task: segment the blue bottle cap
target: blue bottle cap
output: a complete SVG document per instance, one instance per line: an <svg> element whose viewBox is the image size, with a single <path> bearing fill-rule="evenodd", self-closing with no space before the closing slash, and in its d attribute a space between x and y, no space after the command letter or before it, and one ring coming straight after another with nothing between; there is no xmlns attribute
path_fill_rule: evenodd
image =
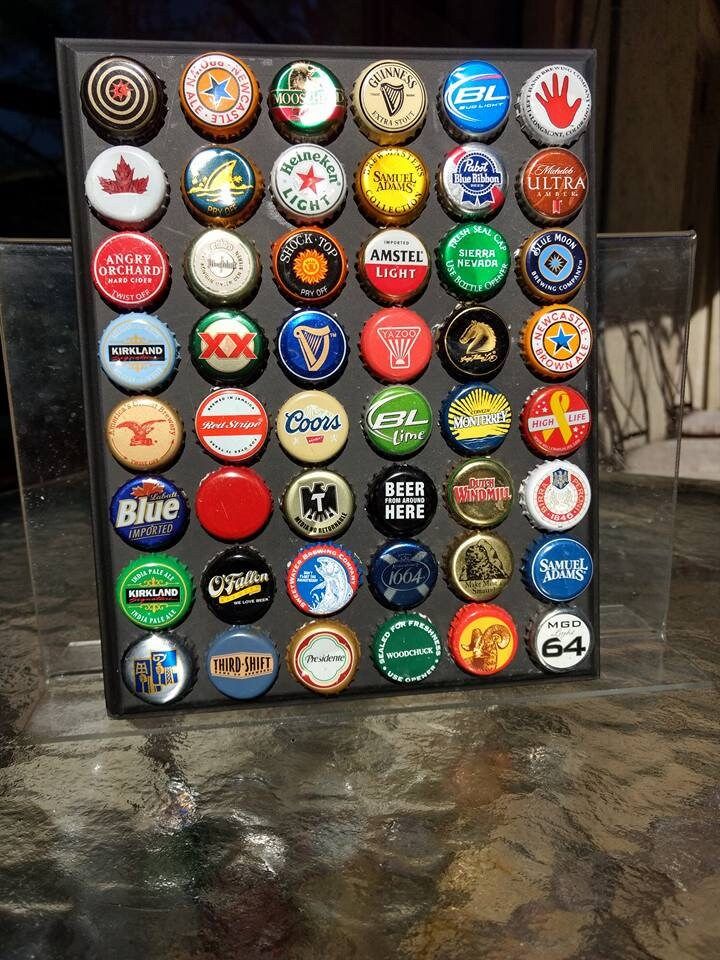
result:
<svg viewBox="0 0 720 960"><path fill-rule="evenodd" d="M267 692L276 680L279 668L279 657L275 645L266 633L255 628L244 626L233 626L218 634L211 642L206 655L206 669L210 680L221 693L235 699L250 699L258 697Z"/></svg>
<svg viewBox="0 0 720 960"><path fill-rule="evenodd" d="M347 357L347 339L341 324L330 314L316 310L299 310L290 316L280 328L277 339L277 355L280 364L289 377L303 384L319 384L328 382L342 370Z"/></svg>
<svg viewBox="0 0 720 960"><path fill-rule="evenodd" d="M187 498L183 490L162 476L137 476L122 484L112 497L109 513L113 529L124 542L137 549L149 551L159 550L177 541L185 531L189 518L189 506Z"/></svg>
<svg viewBox="0 0 720 960"><path fill-rule="evenodd" d="M524 240L516 255L517 272L521 285L530 297L540 303L555 303L572 299L585 281L587 270L587 254L581 239L569 230L554 228L537 232Z"/></svg>
<svg viewBox="0 0 720 960"><path fill-rule="evenodd" d="M168 326L157 317L146 313L129 313L118 316L108 324L103 333L99 345L99 357L102 368L110 380L119 387L129 392L141 392L154 391L165 385L174 374L179 356L179 348L173 333Z"/></svg>
<svg viewBox="0 0 720 960"><path fill-rule="evenodd" d="M192 157L185 168L182 184L182 196L191 213L201 222L232 226L245 220L253 213L261 199L263 187L262 179L252 163L232 147L206 146Z"/></svg>
<svg viewBox="0 0 720 960"><path fill-rule="evenodd" d="M380 602L393 609L408 609L416 606L426 599L435 585L438 574L438 563L429 548L417 540L397 540L388 542L379 548L373 556L369 564L368 581L371 591Z"/></svg>
<svg viewBox="0 0 720 960"><path fill-rule="evenodd" d="M593 576L593 561L588 549L580 542L569 537L548 535L539 538L532 543L526 552L521 564L521 574L526 587L541 599L556 602L569 601L580 595L588 586Z"/></svg>
<svg viewBox="0 0 720 960"><path fill-rule="evenodd" d="M484 61L468 61L461 64L447 75L440 92L441 116L453 136L463 140L490 140L501 130L507 119L510 108L510 87L502 71L492 64Z"/></svg>
<svg viewBox="0 0 720 960"><path fill-rule="evenodd" d="M323 542L301 548L288 566L286 576L286 586L289 597L298 609L307 615L328 616L339 612L352 600L362 581L362 574L357 556L340 545L332 542Z"/></svg>
<svg viewBox="0 0 720 960"><path fill-rule="evenodd" d="M440 412L441 431L448 444L460 452L467 454L486 454L496 449L503 442L509 431L512 421L512 412L508 398L496 388L488 384L476 381L453 387L442 402Z"/></svg>

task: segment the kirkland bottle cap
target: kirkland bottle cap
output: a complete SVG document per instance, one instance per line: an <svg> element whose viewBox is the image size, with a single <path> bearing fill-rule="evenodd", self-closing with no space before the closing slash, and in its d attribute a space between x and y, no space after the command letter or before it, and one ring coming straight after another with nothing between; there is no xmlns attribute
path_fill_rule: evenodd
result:
<svg viewBox="0 0 720 960"><path fill-rule="evenodd" d="M132 58L112 56L97 61L86 71L81 82L80 94L83 111L90 125L102 139L115 143L145 143L157 133L163 122L166 109L166 102L163 86L158 77L142 64Z"/></svg>
<svg viewBox="0 0 720 960"><path fill-rule="evenodd" d="M286 521L294 532L307 539L315 540L332 538L344 532L351 523L355 509L355 499L351 488L346 479L336 472L322 469L311 469L303 472L292 479L284 492L281 504Z"/></svg>
<svg viewBox="0 0 720 960"><path fill-rule="evenodd" d="M121 309L146 308L161 301L166 295L170 282L170 264L166 253L158 242L141 233L126 232L107 236L96 249L92 259L91 270L93 282L98 292L108 303Z"/></svg>
<svg viewBox="0 0 720 960"><path fill-rule="evenodd" d="M211 312L200 319L193 328L190 339L190 354L194 365L203 378L212 383L228 383L239 384L246 383L258 376L264 366L267 356L267 342L258 324L246 315L234 310L225 309Z"/></svg>
<svg viewBox="0 0 720 960"><path fill-rule="evenodd" d="M535 664L545 671L551 673L564 673L577 669L587 660L593 646L593 633L591 625L582 613L574 607L557 607L551 610L540 612L532 621L527 632L526 643L529 655Z"/></svg>
<svg viewBox="0 0 720 960"><path fill-rule="evenodd" d="M520 284L529 297L539 302L558 302L572 299L586 280L588 262L586 250L580 238L570 231L553 228L536 233L524 240L516 254L516 271Z"/></svg>
<svg viewBox="0 0 720 960"><path fill-rule="evenodd" d="M270 181L271 192L276 206L282 215L291 222L301 225L328 222L336 217L343 208L347 193L347 182L344 169L337 157L324 147L309 143L290 146L283 151L274 162L271 172Z"/></svg>
<svg viewBox="0 0 720 960"><path fill-rule="evenodd" d="M430 258L424 243L414 234L404 229L390 228L378 232L365 241L358 254L357 261L358 278L362 287L371 298L383 304L401 304L410 302L420 296L427 285L430 275Z"/></svg>
<svg viewBox="0 0 720 960"><path fill-rule="evenodd" d="M212 229L199 234L188 247L184 257L183 266L186 283L193 294L199 301L207 305L243 305L253 297L260 283L261 271L260 259L253 242L225 229Z"/></svg>
<svg viewBox="0 0 720 960"><path fill-rule="evenodd" d="M568 386L553 386L540 387L532 392L525 402L520 418L520 430L525 441L532 451L542 456L553 457L562 457L574 452L585 442L591 430L591 414L587 400L577 391Z"/></svg>
<svg viewBox="0 0 720 960"><path fill-rule="evenodd" d="M107 325L100 340L99 357L103 371L114 384L128 391L154 391L166 385L175 373L178 361L178 344L170 328L155 316L145 313L130 313L118 316Z"/></svg>
<svg viewBox="0 0 720 960"><path fill-rule="evenodd" d="M351 104L354 117L359 128L368 138L379 144L404 144L418 135L425 121L427 112L427 93L422 79L414 69L405 63L390 59L373 62L361 72L353 86Z"/></svg>
<svg viewBox="0 0 720 960"><path fill-rule="evenodd" d="M454 519L467 526L481 528L487 528L496 526L506 519L512 509L513 495L513 481L510 473L504 465L491 458L483 457L462 461L451 470L446 482L445 491L448 508Z"/></svg>
<svg viewBox="0 0 720 960"><path fill-rule="evenodd" d="M258 620L267 612L272 604L275 591L275 581L272 570L265 558L257 550L247 546L235 546L210 560L203 572L201 580L201 590L208 607L215 616L228 623L245 624Z"/></svg>
<svg viewBox="0 0 720 960"><path fill-rule="evenodd" d="M271 251L271 259L273 276L279 290L288 301L300 305L319 305L327 303L336 298L345 284L348 268L347 259L342 246L329 232L317 227L309 227L289 231L274 242Z"/></svg>
<svg viewBox="0 0 720 960"><path fill-rule="evenodd" d="M441 431L447 443L460 452L466 454L490 453L502 443L509 432L512 421L512 413L508 397L493 386L478 382L453 387L443 401L440 411L440 421Z"/></svg>
<svg viewBox="0 0 720 960"><path fill-rule="evenodd" d="M387 307L373 314L363 326L359 344L363 362L373 375L388 382L405 382L413 380L420 376L429 364L433 350L433 336L426 322L414 311L405 307Z"/></svg>
<svg viewBox="0 0 720 960"><path fill-rule="evenodd" d="M416 683L425 679L434 671L440 661L442 652L441 636L430 618L420 613L399 613L393 615L378 626L374 634L371 646L372 658L379 672L387 678L398 683Z"/></svg>
<svg viewBox="0 0 720 960"><path fill-rule="evenodd" d="M419 216L426 204L429 193L429 174L424 162L420 156L407 148L387 147L372 151L358 165L354 180L355 194L359 209L370 221L381 226L388 224L398 226L410 223Z"/></svg>
<svg viewBox="0 0 720 960"><path fill-rule="evenodd" d="M184 427L179 413L167 403L150 396L136 396L118 403L110 412L106 420L105 435L110 450L115 459L126 469L136 472L159 470L167 466L177 458L182 448L184 439Z"/></svg>
<svg viewBox="0 0 720 960"><path fill-rule="evenodd" d="M299 310L286 319L280 328L277 338L277 353L279 365L289 377L301 383L318 385L328 383L339 375L347 361L347 340L343 327L334 316L319 310Z"/></svg>
<svg viewBox="0 0 720 960"><path fill-rule="evenodd" d="M284 65L273 79L268 92L268 108L273 125L284 138L292 142L306 142L325 143L335 138L344 125L347 108L347 98L338 78L324 65L310 60L300 60Z"/></svg>
<svg viewBox="0 0 720 960"><path fill-rule="evenodd" d="M116 581L116 600L121 610L135 625L148 630L168 628L178 623L186 617L192 605L194 597L194 586L190 571L177 558L160 554L154 554L148 557L139 557L131 561L119 574Z"/></svg>
<svg viewBox="0 0 720 960"><path fill-rule="evenodd" d="M195 432L200 443L209 454L225 462L238 463L257 457L267 441L270 427L267 414L262 404L251 393L238 388L228 387L214 390L199 404L195 417Z"/></svg>
<svg viewBox="0 0 720 960"><path fill-rule="evenodd" d="M437 493L432 479L420 468L408 464L388 466L373 477L370 483L367 499L367 509L369 517L376 528L388 536L413 536L425 528L433 518L437 507Z"/></svg>
<svg viewBox="0 0 720 960"><path fill-rule="evenodd" d="M160 476L139 476L128 480L118 488L112 498L109 511L110 521L115 531L124 542L137 549L152 551L165 548L180 539L188 525L189 517L189 504L184 491L169 480Z"/></svg>
<svg viewBox="0 0 720 960"><path fill-rule="evenodd" d="M270 518L273 506L271 493L263 479L252 469L234 466L224 466L207 475L200 481L195 502L195 509L200 524L211 536L221 540L248 540L261 531Z"/></svg>
<svg viewBox="0 0 720 960"><path fill-rule="evenodd" d="M396 540L387 543L378 548L369 563L368 582L371 591L378 601L388 607L398 609L408 609L418 605L425 601L436 584L438 573L437 561L428 547L416 540Z"/></svg>
<svg viewBox="0 0 720 960"><path fill-rule="evenodd" d="M462 299L485 300L497 293L504 283L510 267L510 252L505 238L497 231L485 224L467 223L452 228L441 239L436 252L438 271L441 281L449 293Z"/></svg>
<svg viewBox="0 0 720 960"><path fill-rule="evenodd" d="M180 699L191 689L195 678L195 671L193 659L184 641L175 634L152 633L137 640L128 647L123 656L121 670L124 683L130 692L147 703L158 705L167 704Z"/></svg>
<svg viewBox="0 0 720 960"><path fill-rule="evenodd" d="M561 380L570 378L581 368L589 356L593 338L588 318L577 309L565 306L548 306L542 308L532 315L521 329L519 341L521 354L526 364L533 373L546 379Z"/></svg>
<svg viewBox="0 0 720 960"><path fill-rule="evenodd" d="M361 653L359 641L354 631L337 619L305 623L293 633L286 650L286 665L291 676L308 689L316 693L328 695L341 693L351 683L358 669Z"/></svg>
<svg viewBox="0 0 720 960"><path fill-rule="evenodd" d="M581 159L567 149L556 147L541 150L525 162L518 175L516 189L519 204L530 218L542 224L561 224L569 221L578 213L586 198L588 187L588 173Z"/></svg>
<svg viewBox="0 0 720 960"><path fill-rule="evenodd" d="M452 136L460 140L473 140L488 141L494 139L506 124L510 108L510 88L504 74L493 64L482 61L468 61L451 70L442 85L439 96L439 112L442 121Z"/></svg>
<svg viewBox="0 0 720 960"><path fill-rule="evenodd" d="M459 304L444 322L437 335L438 354L444 366L456 379L487 380L496 375L502 368L509 354L510 340L507 325L497 313L486 306Z"/></svg>
<svg viewBox="0 0 720 960"><path fill-rule="evenodd" d="M384 387L370 399L364 411L363 428L367 439L372 446L382 454L394 457L403 457L418 452L428 441L433 425L433 411L423 394L411 387L404 385Z"/></svg>
<svg viewBox="0 0 720 960"><path fill-rule="evenodd" d="M460 608L451 623L448 638L449 652L458 666L467 672L479 676L490 676L498 673L507 667L515 656L518 646L518 636L515 624L509 613L500 607L493 604L481 603L470 603Z"/></svg>
<svg viewBox="0 0 720 960"><path fill-rule="evenodd" d="M542 600L561 603L569 601L580 595L589 586L593 573L593 561L588 549L577 540L568 537L547 535L536 539L526 552L521 563L521 574L526 587Z"/></svg>
<svg viewBox="0 0 720 960"><path fill-rule="evenodd" d="M294 394L283 404L278 412L276 426L279 443L288 455L302 463L322 463L334 458L343 448L347 440L349 429L349 418L343 405L329 393L313 390L307 390Z"/></svg>
<svg viewBox="0 0 720 960"><path fill-rule="evenodd" d="M256 628L233 626L217 635L210 643L206 657L206 668L209 679L220 692L229 697L240 700L254 699L266 693L275 682L279 669L279 658L277 650L268 634Z"/></svg>
<svg viewBox="0 0 720 960"><path fill-rule="evenodd" d="M508 584L512 576L514 564L511 549L504 539L492 532L477 532L479 533L462 534L451 543L445 558L445 576L450 587L462 600L483 601L492 599L499 595Z"/></svg>
<svg viewBox="0 0 720 960"><path fill-rule="evenodd" d="M182 197L190 213L200 222L224 226L234 226L250 218L260 203L263 193L263 179L254 164L237 150L223 146L207 146L198 151L190 160L185 169L181 186Z"/></svg>
<svg viewBox="0 0 720 960"><path fill-rule="evenodd" d="M257 116L260 104L260 93L257 81L250 67L242 61L226 53L218 52L209 52L196 57L188 63L184 70L179 84L180 104L190 124L203 135L211 139L224 141L236 139L245 133L253 124Z"/></svg>
<svg viewBox="0 0 720 960"><path fill-rule="evenodd" d="M443 206L451 216L465 220L475 219L486 220L493 216L503 205L507 192L507 176L505 167L499 156L489 148L477 143L469 143L452 149L438 169L437 181L438 195Z"/></svg>
<svg viewBox="0 0 720 960"><path fill-rule="evenodd" d="M581 521L589 509L591 497L590 482L584 471L572 462L561 460L553 460L540 463L530 471L520 486L519 501L524 512L532 524L540 529L550 531L564 531L574 526Z"/></svg>
<svg viewBox="0 0 720 960"><path fill-rule="evenodd" d="M331 543L319 543L301 548L288 566L286 576L286 586L289 597L295 606L305 614L316 616L330 616L345 608L355 596L362 579L358 558L339 544Z"/></svg>
<svg viewBox="0 0 720 960"><path fill-rule="evenodd" d="M110 147L97 156L89 168L85 181L85 194L92 211L106 224L122 229L144 229L155 223L164 213L169 190L167 179L163 168L151 154L137 147L128 145Z"/></svg>
<svg viewBox="0 0 720 960"><path fill-rule="evenodd" d="M516 104L516 113L521 127L531 141L539 146L550 145L570 145L584 133L589 124L591 109L591 95L587 82L577 70L566 65L555 64L546 66L537 71L522 85Z"/></svg>

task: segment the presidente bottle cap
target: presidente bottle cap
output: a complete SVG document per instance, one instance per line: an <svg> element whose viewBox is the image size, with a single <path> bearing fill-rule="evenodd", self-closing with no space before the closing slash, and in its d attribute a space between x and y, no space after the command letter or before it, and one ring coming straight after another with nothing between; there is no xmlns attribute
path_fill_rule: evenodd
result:
<svg viewBox="0 0 720 960"><path fill-rule="evenodd" d="M110 521L114 530L123 541L136 549L153 551L165 548L181 538L187 527L189 519L189 505L185 492L173 482L161 476L144 475L134 477L122 484L112 497L109 510Z"/></svg>
<svg viewBox="0 0 720 960"><path fill-rule="evenodd" d="M83 111L90 125L101 138L112 143L145 143L157 133L164 120L166 109L166 100L163 86L159 78L143 64L129 57L111 56L97 61L86 71L81 82L80 95Z"/></svg>
<svg viewBox="0 0 720 960"><path fill-rule="evenodd" d="M188 568L175 557L159 554L141 556L134 559L120 572L116 580L116 598L118 605L126 617L137 626L148 630L165 629L177 624L187 616L194 599L193 579Z"/></svg>
<svg viewBox="0 0 720 960"><path fill-rule="evenodd" d="M325 384L337 378L347 361L347 339L343 327L335 317L321 310L298 310L285 320L278 331L277 340L277 355L280 366L290 378L304 384Z"/></svg>
<svg viewBox="0 0 720 960"><path fill-rule="evenodd" d="M134 472L150 472L162 469L171 463L179 456L184 440L184 426L179 413L167 403L154 397L140 395L120 401L109 413L106 421L105 434L109 449L113 456L123 467Z"/></svg>
<svg viewBox="0 0 720 960"><path fill-rule="evenodd" d="M352 489L346 479L338 473L323 469L311 469L296 475L290 482L283 493L281 504L286 521L294 533L311 540L324 540L340 535L350 526L355 510L355 499Z"/></svg>
<svg viewBox="0 0 720 960"><path fill-rule="evenodd" d="M158 390L168 383L176 371L179 357L178 345L174 335L168 326L157 317L146 313L131 313L118 316L106 326L99 343L99 357L103 371L115 385L130 392Z"/></svg>
<svg viewBox="0 0 720 960"><path fill-rule="evenodd" d="M85 180L85 192L88 204L93 212L102 222L119 229L143 230L158 221L166 209L169 190L167 178L163 169L157 160L146 151L134 146L128 145L110 147L98 155L89 167Z"/></svg>
<svg viewBox="0 0 720 960"><path fill-rule="evenodd" d="M234 226L249 219L260 204L264 189L262 176L252 161L235 149L225 146L206 146L197 151L186 165L181 184L181 193L186 206L193 217L202 223L228 227Z"/></svg>
<svg viewBox="0 0 720 960"><path fill-rule="evenodd" d="M416 466L405 464L393 464L383 469L371 479L367 497L367 511L371 521L378 530L388 536L413 536L425 528L431 521L437 508L438 497L434 483L427 473Z"/></svg>
<svg viewBox="0 0 720 960"><path fill-rule="evenodd" d="M257 291L261 276L261 265L259 255L252 241L227 230L218 228L204 231L191 242L186 251L183 264L185 280L192 293L200 302L210 306L232 305L239 306L249 302Z"/></svg>
<svg viewBox="0 0 720 960"><path fill-rule="evenodd" d="M455 139L489 141L495 138L506 124L510 109L510 87L504 74L493 64L483 61L466 61L450 71L440 89L438 100L440 118L447 130Z"/></svg>
<svg viewBox="0 0 720 960"><path fill-rule="evenodd" d="M335 299L345 285L348 269L347 259L342 245L328 232L318 227L305 227L287 232L274 242L271 249L272 272L276 285L286 299L298 305L323 305Z"/></svg>
<svg viewBox="0 0 720 960"><path fill-rule="evenodd" d="M160 302L166 296L170 283L171 270L168 257L162 246L149 236L135 232L124 232L110 235L100 243L93 254L91 269L93 282L98 292L110 305L127 310L147 308Z"/></svg>
<svg viewBox="0 0 720 960"><path fill-rule="evenodd" d="M511 474L503 464L489 457L482 457L461 461L451 470L445 483L445 492L448 509L453 518L466 526L478 528L487 528L496 526L508 517L512 508L514 488Z"/></svg>
<svg viewBox="0 0 720 960"><path fill-rule="evenodd" d="M580 238L568 230L553 228L535 233L523 241L515 256L517 276L521 286L530 298L542 303L555 303L572 299L585 281L588 267L587 251Z"/></svg>
<svg viewBox="0 0 720 960"><path fill-rule="evenodd" d="M196 412L194 425L198 441L210 455L224 462L237 463L256 458L267 442L270 426L267 414L263 406L255 396L244 390L234 387L227 387L214 390L201 401Z"/></svg>
<svg viewBox="0 0 720 960"><path fill-rule="evenodd" d="M254 73L246 63L224 52L208 52L193 58L184 69L179 84L180 105L189 123L204 136L217 141L227 141L239 138L254 124L260 105L260 92Z"/></svg>
<svg viewBox="0 0 720 960"><path fill-rule="evenodd" d="M393 385L381 389L370 399L365 409L363 419L363 428L368 442L382 455L401 458L416 453L427 443L433 427L433 410L424 395L417 390L407 385Z"/></svg>
<svg viewBox="0 0 720 960"><path fill-rule="evenodd" d="M440 661L442 653L441 636L430 618L421 613L396 613L377 626L372 639L371 649L372 658L379 672L388 679L400 684L417 683L427 678L435 669Z"/></svg>
<svg viewBox="0 0 720 960"><path fill-rule="evenodd" d="M317 62L309 60L298 60L287 64L280 69L271 82L268 94L268 105L271 121L281 136L292 142L306 142L325 143L335 138L344 125L347 109L347 97L339 80L329 68Z"/></svg>
<svg viewBox="0 0 720 960"><path fill-rule="evenodd" d="M488 380L500 372L507 358L510 347L510 338L506 323L496 312L485 306L469 304L458 304L437 333L437 347L439 356L444 366L457 380Z"/></svg>
<svg viewBox="0 0 720 960"><path fill-rule="evenodd" d="M368 572L368 583L372 593L379 602L390 608L399 609L409 609L418 605L425 601L436 584L438 573L437 561L429 548L418 540L394 540L381 545L370 560Z"/></svg>
<svg viewBox="0 0 720 960"><path fill-rule="evenodd" d="M273 507L272 496L264 480L252 469L235 466L224 466L208 474L201 480L196 494L195 509L200 524L210 535L220 540L234 540L241 541L250 539L262 530L270 518Z"/></svg>
<svg viewBox="0 0 720 960"><path fill-rule="evenodd" d="M442 402L440 413L440 427L446 442L460 453L467 454L490 453L502 443L509 432L512 421L512 411L507 396L492 385L479 382L472 382L453 387Z"/></svg>
<svg viewBox="0 0 720 960"><path fill-rule="evenodd" d="M558 603L568 602L581 594L590 584L593 574L593 561L589 551L583 544L571 537L546 535L535 540L525 553L520 568L523 581L530 592L543 600Z"/></svg>
<svg viewBox="0 0 720 960"><path fill-rule="evenodd" d="M472 222L458 225L450 229L441 239L436 252L438 272L441 282L448 292L462 300L487 300L498 292L505 282L510 266L510 251L506 240L499 232L485 224Z"/></svg>
<svg viewBox="0 0 720 960"><path fill-rule="evenodd" d="M430 258L426 247L419 237L407 230L396 228L386 228L372 235L360 248L357 258L357 273L360 284L371 298L383 304L403 304L417 299L426 287L430 276Z"/></svg>
<svg viewBox="0 0 720 960"><path fill-rule="evenodd" d="M572 307L551 305L541 308L531 316L521 329L519 338L520 352L528 368L538 376L550 380L565 380L576 374L588 358L592 347L593 336L589 321L581 311Z"/></svg>
<svg viewBox="0 0 720 960"><path fill-rule="evenodd" d="M181 699L189 692L195 680L194 660L184 640L174 633L154 632L133 642L124 653L121 665L121 672L125 685L130 692L144 702L156 705L165 705Z"/></svg>
<svg viewBox="0 0 720 960"><path fill-rule="evenodd" d="M516 182L518 202L529 218L541 224L554 225L568 222L579 212L586 198L588 189L588 174L582 160L570 151L559 147L551 147L539 151L526 161L519 172Z"/></svg>
<svg viewBox="0 0 720 960"><path fill-rule="evenodd" d="M512 552L506 541L495 532L485 531L473 533L464 533L455 538L449 547L444 559L445 577L450 587L461 599L473 601L485 601L497 597L508 584L512 576L514 565Z"/></svg>
<svg viewBox="0 0 720 960"><path fill-rule="evenodd" d="M277 649L268 634L256 628L244 626L232 626L214 637L208 648L205 664L209 679L220 692L231 698L241 700L253 699L263 695L273 686L279 672L279 658Z"/></svg>
<svg viewBox="0 0 720 960"><path fill-rule="evenodd" d="M286 665L291 676L312 692L327 695L339 694L352 682L359 666L361 651L357 636L351 628L338 620L331 619L305 623L294 632L286 649Z"/></svg>
<svg viewBox="0 0 720 960"><path fill-rule="evenodd" d="M397 60L387 59L373 62L361 72L354 83L351 100L352 111L359 129L371 140L381 145L406 143L417 135L424 125L427 113L427 95L425 86L419 74L407 64Z"/></svg>
<svg viewBox="0 0 720 960"><path fill-rule="evenodd" d="M541 463L532 468L521 485L518 496L521 507L532 524L540 529L550 531L564 531L578 524L584 517L589 509L591 498L591 489L589 479L582 469L570 461L553 460Z"/></svg>
<svg viewBox="0 0 720 960"><path fill-rule="evenodd" d="M586 398L575 389L565 386L551 385L535 389L527 398L520 417L520 428L522 436L530 449L541 456L562 457L574 452L586 441L591 429L591 412Z"/></svg>
<svg viewBox="0 0 720 960"><path fill-rule="evenodd" d="M331 541L301 547L288 566L286 574L286 590L293 604L305 614L316 616L330 616L345 608L354 597L362 581L362 577L358 558L342 546Z"/></svg>
<svg viewBox="0 0 720 960"><path fill-rule="evenodd" d="M568 65L552 64L541 68L530 76L521 87L516 104L516 115L521 127L530 140L538 146L556 146L572 144L583 134L589 125L591 110L591 93L585 78L576 70Z"/></svg>
<svg viewBox="0 0 720 960"><path fill-rule="evenodd" d="M211 383L224 384L245 384L258 376L265 364L267 357L267 342L259 325L245 314L231 309L219 309L206 314L194 325L190 339L190 353L193 364L202 377Z"/></svg>
<svg viewBox="0 0 720 960"><path fill-rule="evenodd" d="M364 158L357 167L354 180L355 195L359 209L368 220L381 226L386 225L402 226L411 222L419 216L426 204L429 194L429 175L426 165L420 156L406 147L384 147L373 151Z"/></svg>
<svg viewBox="0 0 720 960"><path fill-rule="evenodd" d="M450 624L448 639L449 652L457 665L462 669L477 676L492 676L504 670L515 657L518 647L518 633L513 619L507 611L497 605L485 603L470 603L460 608Z"/></svg>
<svg viewBox="0 0 720 960"><path fill-rule="evenodd" d="M359 342L360 353L364 364L376 378L392 383L411 381L420 376L428 366L433 352L433 336L426 322L414 311L406 307L387 307L376 312L364 323Z"/></svg>
<svg viewBox="0 0 720 960"><path fill-rule="evenodd" d="M289 221L296 224L321 224L333 220L343 208L347 194L347 182L344 169L337 157L326 148L316 143L290 145L276 159L271 170L270 181L271 194L278 210Z"/></svg>
<svg viewBox="0 0 720 960"><path fill-rule="evenodd" d="M349 418L343 405L330 393L314 390L305 390L291 396L281 407L277 414L276 429L280 445L289 456L302 463L321 463L333 459L344 448L349 432Z"/></svg>
<svg viewBox="0 0 720 960"><path fill-rule="evenodd" d="M500 157L491 149L478 143L469 143L456 147L447 155L438 169L437 178L438 197L445 210L452 216L464 220L487 220L500 210L505 201L508 185L506 169Z"/></svg>
<svg viewBox="0 0 720 960"><path fill-rule="evenodd" d="M526 635L526 645L530 657L537 666L549 673L567 673L585 665L594 645L594 640L592 626L580 610L574 607L560 606L537 614L530 624Z"/></svg>
<svg viewBox="0 0 720 960"><path fill-rule="evenodd" d="M261 553L249 546L234 546L212 558L204 569L201 580L201 590L206 603L213 614L221 620L235 624L246 624L260 619L269 609L272 604L275 592L275 580L271 567Z"/></svg>

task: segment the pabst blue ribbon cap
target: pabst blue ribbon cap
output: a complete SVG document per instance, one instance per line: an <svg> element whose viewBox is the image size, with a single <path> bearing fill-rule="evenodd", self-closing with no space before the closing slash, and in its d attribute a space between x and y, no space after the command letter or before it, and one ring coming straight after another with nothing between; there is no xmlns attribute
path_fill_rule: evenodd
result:
<svg viewBox="0 0 720 960"><path fill-rule="evenodd" d="M452 150L438 168L437 179L438 196L442 205L451 216L463 220L487 220L500 210L505 201L508 185L506 169L500 157L490 148L478 143L467 143Z"/></svg>

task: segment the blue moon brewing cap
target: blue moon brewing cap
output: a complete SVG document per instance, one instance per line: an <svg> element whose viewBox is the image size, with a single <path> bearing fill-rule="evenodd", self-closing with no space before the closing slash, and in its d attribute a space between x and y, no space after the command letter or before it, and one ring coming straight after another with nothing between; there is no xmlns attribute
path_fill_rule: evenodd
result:
<svg viewBox="0 0 720 960"><path fill-rule="evenodd" d="M468 61L459 65L448 74L440 90L439 100L440 116L447 129L456 139L488 141L494 138L506 124L511 102L509 84L502 71L492 64L484 61Z"/></svg>
<svg viewBox="0 0 720 960"><path fill-rule="evenodd" d="M556 602L569 601L580 595L588 586L593 576L593 561L588 549L576 539L555 535L539 537L530 545L523 558L521 565L521 576L527 588L541 599Z"/></svg>
<svg viewBox="0 0 720 960"><path fill-rule="evenodd" d="M438 574L438 565L435 557L427 546L416 540L394 540L386 543L377 549L370 561L368 573L368 582L371 590L377 600L392 609L409 609L423 602L429 595L436 583Z"/></svg>
<svg viewBox="0 0 720 960"><path fill-rule="evenodd" d="M440 413L441 431L448 444L460 452L468 454L486 454L496 449L503 442L509 431L512 421L512 412L508 398L496 388L483 382L472 382L453 387L442 402Z"/></svg>
<svg viewBox="0 0 720 960"><path fill-rule="evenodd" d="M211 642L206 655L206 669L210 680L221 693L235 699L250 699L258 697L267 692L276 680L279 668L279 658L277 650L269 635L259 629L245 626L233 626L221 632Z"/></svg>
<svg viewBox="0 0 720 960"><path fill-rule="evenodd" d="M134 477L121 485L112 497L109 511L112 527L124 542L137 549L151 551L162 549L175 542L182 536L188 524L189 516L189 504L184 491L166 478L152 475Z"/></svg>
<svg viewBox="0 0 720 960"><path fill-rule="evenodd" d="M132 312L117 317L106 326L99 343L99 358L103 371L115 385L129 392L142 392L155 391L167 384L176 370L179 357L178 345L172 330L157 317L148 313Z"/></svg>
<svg viewBox="0 0 720 960"><path fill-rule="evenodd" d="M299 310L286 319L279 331L277 338L277 354L280 365L289 377L304 384L321 384L333 379L342 370L347 358L347 338L342 326L332 315L319 310Z"/></svg>

